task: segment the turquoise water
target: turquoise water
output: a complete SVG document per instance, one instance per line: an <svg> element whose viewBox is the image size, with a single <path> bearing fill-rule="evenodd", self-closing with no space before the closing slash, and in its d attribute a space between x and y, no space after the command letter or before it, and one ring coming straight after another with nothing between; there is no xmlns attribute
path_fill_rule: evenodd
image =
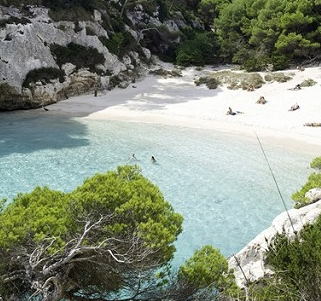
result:
<svg viewBox="0 0 321 301"><path fill-rule="evenodd" d="M228 256L238 251L271 223L275 216L285 210L272 177L257 140L255 136L246 138L231 134L206 130L148 124L89 120L77 118L55 117L48 115L37 115L25 112L0 113L0 198L6 197L10 200L19 192L30 192L37 186L48 186L53 189L69 191L82 184L84 179L96 173L114 169L119 165L125 164L132 153L136 153L137 163L141 168L144 175L159 186L165 197L184 218L184 229L177 242L176 262L181 263L193 254L195 250L206 244L219 248L224 255ZM272 144L265 144L262 140L263 146L288 208L294 207L290 195L300 188L311 171L307 167L312 159L311 155L277 147ZM151 164L150 158L153 154L157 160L157 164Z"/></svg>

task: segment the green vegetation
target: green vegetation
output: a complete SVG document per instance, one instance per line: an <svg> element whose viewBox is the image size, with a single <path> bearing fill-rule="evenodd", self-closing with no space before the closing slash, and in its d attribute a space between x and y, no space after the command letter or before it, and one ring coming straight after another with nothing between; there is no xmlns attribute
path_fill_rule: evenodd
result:
<svg viewBox="0 0 321 301"><path fill-rule="evenodd" d="M205 290L205 295L213 295L213 299L219 295L225 295L225 297L239 294L240 292L235 283L233 272L228 269L228 265L226 260L219 250L214 248L211 246L203 246L200 250L196 251L192 257L185 262L185 264L181 266L178 272L178 280L181 286L188 286L190 290L197 292L198 296L201 292L199 291Z"/></svg>
<svg viewBox="0 0 321 301"><path fill-rule="evenodd" d="M98 52L96 48L91 47L87 47L77 44L73 43L69 43L66 47L56 44L51 44L50 49L56 59L57 64L61 67L64 63L71 63L75 65L78 69L85 68L89 68L89 70L94 71L97 64L104 64L105 58L103 54Z"/></svg>
<svg viewBox="0 0 321 301"><path fill-rule="evenodd" d="M249 284L248 291L249 300L263 301L270 300L289 301L312 300L321 300L321 288L320 284L321 280L321 216L312 224L306 224L300 232L294 232L293 237L289 237L284 230L283 233L276 235L270 244L266 253L265 264L275 273L259 280L258 282ZM303 194L312 188L321 188L321 173L312 173L307 183L299 192L295 193L293 198L298 201L299 208L307 204ZM311 162L310 167L320 169L321 165L321 157L317 157Z"/></svg>
<svg viewBox="0 0 321 301"><path fill-rule="evenodd" d="M316 61L320 59L319 54L321 43L321 25L320 5L317 1L303 0L288 1L262 0L185 0L181 1L163 0L140 1L126 0L119 2L98 0L90 1L82 0L58 1L48 0L26 0L16 1L0 0L0 5L15 5L22 7L28 4L43 5L49 8L49 14L54 21L66 20L74 22L83 21L92 21L94 9L101 13L102 20L101 24L111 38L109 41L102 39L103 44L112 52L121 57L133 49L138 50L142 45L164 60L173 62L182 66L222 63L235 63L242 66L246 71L280 70L301 62ZM135 24L134 29L138 32L143 30L144 33L138 44L132 37L127 36L126 25L133 26L125 11L132 11L141 5L145 14L153 17L158 16L159 21L175 20L176 31L169 30L165 25L155 25L147 19ZM90 29L87 34L95 34Z"/></svg>
<svg viewBox="0 0 321 301"><path fill-rule="evenodd" d="M89 298L93 293L100 298L107 292L120 290L125 287L133 288L132 294L142 294L147 288L139 285L151 272L162 266L171 259L175 250L173 243L182 229L182 219L165 200L159 189L144 177L137 166L125 166L103 174L98 174L88 179L70 194L39 187L30 193L18 195L0 214L0 252L2 260L0 266L0 295L4 297L13 294L21 301L26 294L34 294L43 300L50 300L70 299L81 291L81 296ZM41 290L36 290L35 282ZM52 278L57 278L51 283Z"/></svg>
<svg viewBox="0 0 321 301"><path fill-rule="evenodd" d="M275 275L264 279L258 283L251 286L250 289L253 300L261 301L266 300L297 301L302 300L321 300L321 288L320 284L321 278L321 218L320 216L314 224L305 226L301 232L296 234L295 238L291 239L284 233L277 235L268 250L266 260L266 264L273 268Z"/></svg>
<svg viewBox="0 0 321 301"><path fill-rule="evenodd" d="M140 52L140 50L137 45L136 41L132 35L127 31L123 31L125 32L120 32L112 34L111 34L109 39L103 36L99 37L100 40L105 47L112 53L120 57L122 57L130 51L136 51Z"/></svg>
<svg viewBox="0 0 321 301"><path fill-rule="evenodd" d="M24 17L21 18L13 17L12 16L8 19L4 20L0 20L0 28L3 27L5 27L6 24L20 24L25 25L29 23L31 23L32 22L28 19Z"/></svg>
<svg viewBox="0 0 321 301"><path fill-rule="evenodd" d="M320 48L321 27L320 26L320 5L317 1L301 0L292 1L282 0L278 1L270 0L235 0L221 8L218 18L214 20L214 24L221 39L221 48L224 49L224 56L227 60L243 65L249 72L258 69L262 69L268 64L273 64L274 70L282 69L288 66L291 62L311 59L316 58Z"/></svg>
<svg viewBox="0 0 321 301"><path fill-rule="evenodd" d="M296 203L295 207L298 208L302 207L309 204L309 200L305 195L310 189L317 188L321 188L321 173L319 172L315 172L310 174L307 181L302 187L299 191L295 192L292 196L292 198ZM320 172L321 166L321 157L317 157L310 163L310 167L315 169Z"/></svg>
<svg viewBox="0 0 321 301"><path fill-rule="evenodd" d="M316 169L321 170L321 157L317 157L315 158L314 158L310 164L310 167Z"/></svg>
<svg viewBox="0 0 321 301"><path fill-rule="evenodd" d="M132 300L166 300L181 301L183 296L189 300L231 300L230 296L240 296L241 292L236 286L233 273L228 267L227 261L218 250L210 246L205 246L199 250L174 274L169 265L175 250L173 244L182 230L182 218L164 198L158 188L142 175L139 167L126 165L104 174L97 174L87 180L72 192L66 193L52 190L47 187L37 187L31 193L18 194L12 202L5 206L5 200L0 201L0 252L2 260L0 262L0 296L6 300L11 296L23 301L26 296L34 295L30 300L46 300L50 301L75 300L81 295L81 300L104 300L108 295L108 300L119 300L119 295L125 296Z"/></svg>
<svg viewBox="0 0 321 301"><path fill-rule="evenodd" d="M227 85L228 88L233 90L237 89L241 89L246 90L250 87L254 89L260 88L264 83L264 81L260 74L256 73L232 72L234 71L221 71L217 72L214 72L208 76L203 76L196 80L195 83L197 85L205 84L211 89L216 89L220 85Z"/></svg>
<svg viewBox="0 0 321 301"><path fill-rule="evenodd" d="M22 85L24 87L29 87L30 82L31 83L35 83L39 81L43 83L49 83L51 79L52 80L55 79L59 79L59 81L63 83L65 74L64 71L53 67L45 67L43 68L35 69L30 71L27 75Z"/></svg>
<svg viewBox="0 0 321 301"><path fill-rule="evenodd" d="M197 33L193 39L187 40L179 45L177 49L176 62L178 65L185 66L193 65L198 66L202 66L206 64L213 64L218 63L218 61L220 50L219 41L217 35L213 33Z"/></svg>
<svg viewBox="0 0 321 301"><path fill-rule="evenodd" d="M286 74L279 72L272 72L270 73L269 73L264 76L264 80L268 82L272 82L275 81L281 83L287 82L288 81L292 79L292 76L290 74Z"/></svg>
<svg viewBox="0 0 321 301"><path fill-rule="evenodd" d="M301 87L310 87L316 84L317 82L312 79L308 79L304 80L301 84L300 83Z"/></svg>

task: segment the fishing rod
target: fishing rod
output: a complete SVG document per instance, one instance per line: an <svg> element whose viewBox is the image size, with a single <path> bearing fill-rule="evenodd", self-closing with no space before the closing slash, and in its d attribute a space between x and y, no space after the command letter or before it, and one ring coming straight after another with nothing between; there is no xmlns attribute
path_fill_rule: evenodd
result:
<svg viewBox="0 0 321 301"><path fill-rule="evenodd" d="M281 199L286 212L290 222L292 228L294 233L295 233L294 225L293 224L292 220L290 216L287 208L283 197L278 184L275 177L272 169L269 162L267 157L263 148L260 140L255 130L254 130L256 137L259 143L260 147L262 151L268 166L274 181L277 188L277 190Z"/></svg>

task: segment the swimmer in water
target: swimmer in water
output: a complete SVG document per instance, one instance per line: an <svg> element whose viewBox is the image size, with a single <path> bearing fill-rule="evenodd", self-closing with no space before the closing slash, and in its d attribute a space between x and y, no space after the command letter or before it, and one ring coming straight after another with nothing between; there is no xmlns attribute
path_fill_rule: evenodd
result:
<svg viewBox="0 0 321 301"><path fill-rule="evenodd" d="M128 158L128 159L126 163L128 163L135 160L136 162L137 159L134 153Z"/></svg>
<svg viewBox="0 0 321 301"><path fill-rule="evenodd" d="M151 161L152 163L156 163L156 160L154 156L151 156Z"/></svg>

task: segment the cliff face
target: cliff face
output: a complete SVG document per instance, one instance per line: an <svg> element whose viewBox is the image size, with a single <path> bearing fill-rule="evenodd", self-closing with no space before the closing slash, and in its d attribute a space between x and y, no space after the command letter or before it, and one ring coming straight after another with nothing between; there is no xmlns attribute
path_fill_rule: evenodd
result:
<svg viewBox="0 0 321 301"><path fill-rule="evenodd" d="M0 110L30 109L53 103L73 95L85 93L92 93L98 89L110 89L120 84L124 87L136 78L142 75L144 65L151 62L151 53L147 48L141 47L139 43L144 35L144 30L134 30L135 25L140 22L154 23L158 26L162 24L155 16L147 16L140 7L135 9L134 13L128 13L127 18L134 24L132 29L128 25L125 29L137 44L135 49L140 52L130 51L121 55L116 55L110 52L104 41L113 46L107 30L102 25L102 13L96 10L92 14L91 21L61 21L55 22L50 17L48 7L26 6L22 9L0 6ZM78 53L83 53L86 49L87 55L82 61L82 66L78 66L67 59L61 63L61 57L69 51L69 45L75 45L81 48ZM174 21L168 22L164 24L173 32L179 30ZM86 60L91 60L91 54L98 57L100 61L93 61L91 66L86 66ZM48 74L30 76L30 72L39 69ZM53 53L53 44L63 48L62 52ZM63 73L54 76L58 71Z"/></svg>
<svg viewBox="0 0 321 301"><path fill-rule="evenodd" d="M248 282L254 282L266 276L273 274L273 269L266 265L265 257L269 246L274 237L278 234L285 233L288 237L293 238L295 234L301 231L305 225L314 223L321 213L321 196L319 196L314 203L299 209L292 209L282 213L274 219L271 226L262 232L249 243L240 251L229 258L228 263L230 269L233 269L238 286L244 288Z"/></svg>

